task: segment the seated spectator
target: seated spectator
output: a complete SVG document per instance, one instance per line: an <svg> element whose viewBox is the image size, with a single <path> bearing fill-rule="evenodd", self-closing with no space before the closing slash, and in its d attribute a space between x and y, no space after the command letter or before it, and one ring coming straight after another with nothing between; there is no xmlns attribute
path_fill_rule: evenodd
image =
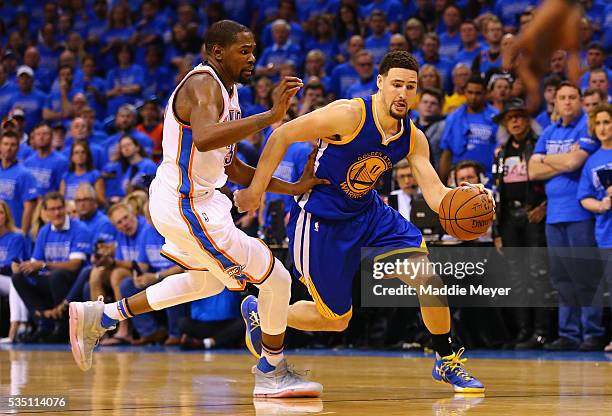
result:
<svg viewBox="0 0 612 416"><path fill-rule="evenodd" d="M14 95L16 94L18 90L16 85L8 80L6 71L2 65L0 65L0 115L3 116L8 113L11 108L13 104L12 100Z"/></svg>
<svg viewBox="0 0 612 416"><path fill-rule="evenodd" d="M384 11L380 10L373 10L369 16L369 20L368 24L371 34L369 37L365 38L364 44L364 48L372 54L373 60L376 66L381 61L383 56L387 53L389 44L390 42L391 34L387 29L387 17Z"/></svg>
<svg viewBox="0 0 612 416"><path fill-rule="evenodd" d="M144 58L144 80L142 92L142 98L149 100L156 98L166 101L173 86L172 78L174 74L162 63L162 52L159 45L154 44L147 47Z"/></svg>
<svg viewBox="0 0 612 416"><path fill-rule="evenodd" d="M460 29L461 47L455 56L454 62L456 67L457 64L464 64L469 67L481 50L481 46L478 40L478 30L474 22L470 21L465 21L461 23Z"/></svg>
<svg viewBox="0 0 612 416"><path fill-rule="evenodd" d="M563 50L556 50L551 54L550 63L550 76L556 76L564 80L567 79L567 75L568 55L567 51ZM502 43L503 46L503 40Z"/></svg>
<svg viewBox="0 0 612 416"><path fill-rule="evenodd" d="M607 71L602 68L591 70L588 80L588 88L592 88L600 91L604 94L605 100L603 101L610 103L611 101L610 78L612 71Z"/></svg>
<svg viewBox="0 0 612 416"><path fill-rule="evenodd" d="M70 124L70 129L69 133L66 137L64 149L62 153L67 159L70 159L70 152L73 145L77 143L82 143L87 144L91 152L93 165L96 170L100 171L107 164L107 151L100 145L94 142L92 133L89 129L89 126L83 117L75 117Z"/></svg>
<svg viewBox="0 0 612 416"><path fill-rule="evenodd" d="M433 165L437 170L442 151L440 147L441 141L445 126L445 117L441 111L441 107L443 100L442 92L436 89L426 88L421 93L419 103L417 107L418 113L418 117L415 121L415 125L424 133L428 140L430 149L430 158Z"/></svg>
<svg viewBox="0 0 612 416"><path fill-rule="evenodd" d="M423 53L422 60L418 63L422 66L426 64L429 64L435 67L441 78L442 89L446 92L450 92L452 90L451 81L451 74L453 67L453 63L439 55L440 41L438 37L435 33L429 33L425 35L422 49Z"/></svg>
<svg viewBox="0 0 612 416"><path fill-rule="evenodd" d="M30 228L31 222L39 191L36 185L36 181L31 172L16 159L20 142L14 132L5 131L0 138L0 200L6 202L15 220L16 226L26 234Z"/></svg>
<svg viewBox="0 0 612 416"><path fill-rule="evenodd" d="M502 63L501 48L501 43L504 32L503 31L502 23L496 18L491 18L484 21L482 33L483 33L486 44L472 62L471 69L472 73L483 76L490 70L500 68Z"/></svg>
<svg viewBox="0 0 612 416"><path fill-rule="evenodd" d="M488 83L488 98L489 104L499 112L503 111L505 104L510 97L511 85L511 80L509 76L505 74L492 74Z"/></svg>
<svg viewBox="0 0 612 416"><path fill-rule="evenodd" d="M272 25L272 35L274 44L265 48L257 61L256 68L256 74L260 76L265 76L269 78L274 82L279 81L280 69L280 65L286 62L291 62L297 67L301 67L302 63L302 52L299 46L292 43L289 38L290 32L290 26L285 20L277 19Z"/></svg>
<svg viewBox="0 0 612 416"><path fill-rule="evenodd" d="M377 90L376 79L376 72L374 68L374 61L372 55L369 51L363 50L358 52L356 58L356 68L360 78L358 83L351 85L346 91L346 98L353 98L366 96L374 94Z"/></svg>
<svg viewBox="0 0 612 416"><path fill-rule="evenodd" d="M82 66L82 87L88 103L94 110L98 119L101 120L106 116L106 81L97 75L97 70L96 61L94 57L90 55L83 57ZM76 111L75 114L79 115Z"/></svg>
<svg viewBox="0 0 612 416"><path fill-rule="evenodd" d="M116 51L117 67L109 71L107 77L106 95L108 99L107 105L107 109L110 114L115 113L119 108L125 104L135 104L137 100L141 97L141 91L144 84L144 72L141 66L133 63L133 51L129 45L125 44L121 44Z"/></svg>
<svg viewBox="0 0 612 416"><path fill-rule="evenodd" d="M443 12L442 17L446 30L440 34L440 45L439 53L440 57L444 58L452 62L456 62L456 56L461 48L462 41L460 31L462 20L461 12L458 6L453 4L448 4Z"/></svg>
<svg viewBox="0 0 612 416"><path fill-rule="evenodd" d="M419 188L415 178L412 174L410 165L406 159L404 159L397 163L393 168L393 177L397 184L399 189L392 191L390 195L394 195L397 199L397 206L392 206L405 218L410 221L412 198L419 192Z"/></svg>
<svg viewBox="0 0 612 416"><path fill-rule="evenodd" d="M1 127L2 127L1 131L5 133L9 132L14 133L19 140L19 147L17 155L17 160L23 162L35 152L29 145L29 136L23 132L24 120L25 122L23 110L16 108L9 113L7 119L2 123Z"/></svg>
<svg viewBox="0 0 612 416"><path fill-rule="evenodd" d="M378 10L384 13L384 16L388 17L388 27L389 31L394 33L398 31L404 16L402 9L404 6L401 1L393 0L375 0L367 3L370 3L359 8L359 17L365 20L373 18L373 13Z"/></svg>
<svg viewBox="0 0 612 416"><path fill-rule="evenodd" d="M198 39L193 30L180 23L176 23L172 28L172 42L166 49L164 60L167 63L179 69L185 61L192 62L197 55L200 46ZM191 9L192 5L186 4L183 5Z"/></svg>
<svg viewBox="0 0 612 416"><path fill-rule="evenodd" d="M396 33L391 36L389 45L388 50L389 52L399 50L410 52L410 45L407 40L402 34Z"/></svg>
<svg viewBox="0 0 612 416"><path fill-rule="evenodd" d="M107 28L99 35L100 47L101 45L100 53L102 54L103 64L104 68L112 68L117 64L116 55L117 51L125 44L132 41L136 38L136 33L134 29L131 25L130 10L125 4L115 4L112 8L109 14Z"/></svg>
<svg viewBox="0 0 612 416"><path fill-rule="evenodd" d="M503 24L503 28L504 32L509 32L514 33L517 29L518 18L521 12L532 6L534 6L538 3L534 0L497 0L495 7L494 12L501 20Z"/></svg>
<svg viewBox="0 0 612 416"><path fill-rule="evenodd" d="M77 220L69 219L65 210L65 201L58 192L50 192L43 197L43 209L48 213L50 222L41 229L37 237L31 261L14 262L12 282L31 314L37 322L37 330L29 341L58 342L66 342L68 338L68 318L66 314L59 316L41 313L52 308L62 302L81 268L91 252L91 237L87 228Z"/></svg>
<svg viewBox="0 0 612 416"><path fill-rule="evenodd" d="M269 78L265 77L261 77L255 82L254 91L254 98L252 104L242 108L244 108L244 116L247 116L260 113L269 110L272 106L272 82Z"/></svg>
<svg viewBox="0 0 612 416"><path fill-rule="evenodd" d="M81 109L80 113L77 113L76 116L84 119L87 125L88 137L88 142L99 146L104 147L108 139L108 135L103 131L103 126L101 122L96 119L96 115L95 111L92 107L86 106Z"/></svg>
<svg viewBox="0 0 612 416"><path fill-rule="evenodd" d="M152 152L153 146L153 141L145 134L135 129L137 120L137 112L135 107L129 104L127 104L120 107L117 111L115 118L115 125L116 133L113 135L108 137L104 145L107 150L107 160L112 161L118 160L119 154L119 150L118 145L121 138L127 135L134 137L149 156Z"/></svg>
<svg viewBox="0 0 612 416"><path fill-rule="evenodd" d="M74 200L77 189L81 183L88 183L94 187L96 191L98 201L103 204L105 195L104 182L99 171L94 169L92 155L88 145L84 142L77 142L72 145L68 171L64 173L60 185L59 192L63 195L66 200Z"/></svg>
<svg viewBox="0 0 612 416"><path fill-rule="evenodd" d="M25 114L25 121L24 130L29 133L32 128L42 120L42 112L46 99L46 95L42 92L33 88L34 76L33 70L29 67L25 66L20 66L17 71L17 79L18 91L11 100L13 109L18 108L22 109Z"/></svg>
<svg viewBox="0 0 612 416"><path fill-rule="evenodd" d="M497 125L493 122L492 117L497 112L486 104L484 81L478 77L473 77L468 80L465 90L466 103L447 116L446 123L440 146L442 150L439 169L440 176L444 182L447 180L451 164L456 164L463 160L474 160L482 165L486 175L490 177L496 143Z"/></svg>
<svg viewBox="0 0 612 416"><path fill-rule="evenodd" d="M43 111L43 119L49 122L54 122L56 121L65 122L73 116L72 100L76 93L81 91L74 87L73 82L73 69L68 66L62 66L59 71L59 91L52 91L47 98Z"/></svg>
<svg viewBox="0 0 612 416"><path fill-rule="evenodd" d="M315 49L309 51L306 57L305 69L303 78L304 84L308 84L312 78L317 79L324 86L326 94L331 91L331 79L326 74L326 62L325 55L320 49Z"/></svg>
<svg viewBox="0 0 612 416"><path fill-rule="evenodd" d="M97 299L105 293L107 288L111 289L113 300L122 299L120 287L121 282L132 275L132 262L137 260L140 238L147 226L145 219L134 214L131 207L124 203L117 203L108 210L108 216L117 230L116 237L116 246L114 250L114 256L111 255L112 250L106 247L99 253L99 259L95 262L89 278L90 292L90 299ZM116 334L109 339L101 341L101 345L114 345L130 342L128 331L127 320L119 324Z"/></svg>
<svg viewBox="0 0 612 416"><path fill-rule="evenodd" d="M19 334L25 332L26 326L28 319L28 310L12 284L11 277L12 274L11 265L14 261L18 263L30 258L30 250L23 233L16 227L8 204L0 199L0 296L9 296L9 303L10 313L9 318L10 324L8 336L7 338L0 339L0 343L7 343L14 342Z"/></svg>
<svg viewBox="0 0 612 416"><path fill-rule="evenodd" d="M546 108L535 118L535 120L543 130L548 127L551 123L551 119L553 116L555 97L555 93L558 86L561 82L561 78L555 75L553 75L546 78L543 83L544 93L544 104Z"/></svg>
<svg viewBox="0 0 612 416"><path fill-rule="evenodd" d="M148 224L144 229L140 237L137 264L132 266L133 277L124 279L120 285L122 297L129 297L144 290L149 286L169 276L183 272L182 268L160 254L163 245L165 241L164 237L159 234L153 225L150 216L147 202L144 208L145 214ZM173 307L165 309L168 323L167 331L159 327L153 313L148 313L136 316L131 321L140 338L132 342L133 345L144 345L163 342L165 339L165 345L178 345L180 340L179 320L186 315L185 305L178 305Z"/></svg>
<svg viewBox="0 0 612 416"><path fill-rule="evenodd" d="M439 73L434 66L429 64L426 64L421 67L419 72L417 96L413 104L413 108L416 108L420 100L420 95L422 90L428 88L430 89L443 90L441 78Z"/></svg>
<svg viewBox="0 0 612 416"><path fill-rule="evenodd" d="M145 101L140 110L140 115L142 122L136 126L136 131L137 131L146 135L153 141L152 159L158 164L161 160L163 151L162 147L163 125L163 115L158 100L151 100Z"/></svg>
<svg viewBox="0 0 612 416"><path fill-rule="evenodd" d="M325 98L325 89L322 83L321 83L316 79L306 84L306 85L303 89L303 94L299 104L299 109L298 116L305 114L314 110L318 103Z"/></svg>
<svg viewBox="0 0 612 416"><path fill-rule="evenodd" d="M610 250L612 246L612 212L611 208L612 188L612 107L609 103L597 107L590 113L589 122L589 129L601 143L601 147L587 159L582 172L578 188L577 196L582 206L595 215L595 235L596 241L602 255L604 276L607 276L607 282L608 288L612 288L612 258ZM605 348L605 352L612 352L612 341Z"/></svg>
<svg viewBox="0 0 612 416"><path fill-rule="evenodd" d="M349 45L350 39L356 36L361 36L364 32L357 14L357 9L353 5L347 4L342 4L339 9L336 15L336 19L334 25L338 38L340 51L343 58L341 62L345 62L347 57L350 59Z"/></svg>
<svg viewBox="0 0 612 416"><path fill-rule="evenodd" d="M188 350L200 349L229 348L236 347L243 337L244 329L244 322L239 313L240 296L238 292L233 292L225 289L219 294L192 302L190 305L191 315L180 320L179 325L182 335L180 343L181 349Z"/></svg>
<svg viewBox="0 0 612 416"><path fill-rule="evenodd" d="M161 36L168 30L167 24L160 10L159 2L156 0L143 0L140 6L140 14L141 18L134 26L136 30L135 40L139 51L148 51L150 46L161 40ZM144 64L143 56L141 55L135 60L140 64Z"/></svg>
<svg viewBox="0 0 612 416"><path fill-rule="evenodd" d="M36 179L36 186L40 194L43 195L49 192L59 190L61 179L63 175L68 169L68 160L60 153L52 149L52 131L49 125L43 122L32 129L31 136L31 140L32 146L36 149L36 153L31 156L24 162L24 166L30 170Z"/></svg>
<svg viewBox="0 0 612 416"><path fill-rule="evenodd" d="M338 99L347 97L346 92L348 88L357 83L360 78L357 69L357 54L364 48L364 42L362 37L358 35L354 35L349 39L347 48L348 54L348 60L345 62L336 66L331 73L331 80L332 90L336 98Z"/></svg>
<svg viewBox="0 0 612 416"><path fill-rule="evenodd" d="M465 64L457 63L453 69L452 73L453 93L444 97L444 106L442 111L445 115L453 111L460 106L464 104L466 100L464 92L466 84L471 74L469 67Z"/></svg>
<svg viewBox="0 0 612 416"><path fill-rule="evenodd" d="M291 0L280 0L278 3L278 13L277 17L288 22L290 26L290 41L295 45L302 47L304 44L305 35L300 23L296 21L296 9L295 11L296 4ZM262 32L261 39L263 45L270 45L274 43L272 32L273 21L264 27ZM309 17L303 16L300 12L300 18L305 17L305 20L309 20ZM249 9L249 6L245 5L244 9ZM248 26L250 22L246 23L240 22ZM257 8L257 5L256 5L251 6Z"/></svg>
<svg viewBox="0 0 612 416"><path fill-rule="evenodd" d="M40 41L37 46L40 57L39 69L45 74L54 74L58 67L58 63L61 52L61 45L59 45L56 38L54 24L57 22L53 21L51 22L46 22L40 32ZM50 83L53 79L52 77L49 81Z"/></svg>
<svg viewBox="0 0 612 416"><path fill-rule="evenodd" d="M607 103L606 98L607 98L604 92L600 90L591 88L587 88L583 93L582 106L583 110L586 115L590 115L591 111L603 104Z"/></svg>
<svg viewBox="0 0 612 416"><path fill-rule="evenodd" d="M330 73L340 58L340 53L331 18L325 15L318 15L315 20L315 24L311 40L306 42L305 49L310 51L319 50L324 61L324 70ZM328 59L325 61L325 56Z"/></svg>
<svg viewBox="0 0 612 416"><path fill-rule="evenodd" d="M425 27L423 23L420 19L414 17L407 20L404 29L404 34L411 46L411 50L413 51L413 56L418 59L419 52L422 47L423 42L426 31Z"/></svg>
<svg viewBox="0 0 612 416"><path fill-rule="evenodd" d="M112 200L127 195L133 188L135 182L145 176L151 177L155 175L158 166L151 160L147 158L144 150L135 138L126 134L119 142L119 159L115 162L111 162L105 166L102 177L104 178L107 199Z"/></svg>
<svg viewBox="0 0 612 416"><path fill-rule="evenodd" d="M581 89L586 89L589 85L589 80L593 71L597 69L601 69L605 71L608 80L612 79L612 70L608 69L605 65L606 51L602 44L598 42L591 42L587 47L586 54L587 70L582 77L580 81L580 85ZM605 92L610 95L612 91L609 90Z"/></svg>

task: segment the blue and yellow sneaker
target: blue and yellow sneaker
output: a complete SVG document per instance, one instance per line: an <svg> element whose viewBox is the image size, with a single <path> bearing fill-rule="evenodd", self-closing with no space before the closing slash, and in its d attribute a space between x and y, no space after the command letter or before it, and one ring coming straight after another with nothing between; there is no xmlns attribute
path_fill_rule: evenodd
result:
<svg viewBox="0 0 612 416"><path fill-rule="evenodd" d="M466 349L462 347L455 353L449 356L443 357L439 360L436 360L432 372L432 376L434 381L451 385L455 392L464 393L484 393L485 388L479 380L469 374L464 368L464 364L468 359L460 357Z"/></svg>
<svg viewBox="0 0 612 416"><path fill-rule="evenodd" d="M245 342L248 349L252 355L259 359L261 357L262 341L262 333L258 313L258 302L256 297L252 295L248 295L241 303L241 313L246 325L245 338Z"/></svg>

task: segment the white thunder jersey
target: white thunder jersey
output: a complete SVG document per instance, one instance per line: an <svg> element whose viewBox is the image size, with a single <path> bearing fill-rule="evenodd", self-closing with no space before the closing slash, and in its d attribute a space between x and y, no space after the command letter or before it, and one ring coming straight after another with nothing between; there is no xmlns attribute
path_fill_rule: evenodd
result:
<svg viewBox="0 0 612 416"><path fill-rule="evenodd" d="M189 72L176 88L170 97L165 111L162 143L163 151L163 160L157 171L156 178L160 185L168 191L173 192L178 196L191 198L205 195L224 185L228 179L223 168L232 162L235 152L235 145L229 145L225 147L205 152L198 151L194 144L193 135L190 125L185 121L180 119L174 110L175 94L191 75L199 73L208 73L218 82L222 93L224 105L223 110L219 118L219 122L224 122L241 118L241 114L236 83L232 87L231 96L227 91L214 69L208 65L202 63Z"/></svg>

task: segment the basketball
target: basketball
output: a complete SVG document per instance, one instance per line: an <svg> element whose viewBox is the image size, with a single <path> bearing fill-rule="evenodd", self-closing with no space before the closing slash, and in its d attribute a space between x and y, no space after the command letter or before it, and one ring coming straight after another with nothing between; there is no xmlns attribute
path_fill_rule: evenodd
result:
<svg viewBox="0 0 612 416"><path fill-rule="evenodd" d="M494 206L488 199L488 195L480 193L478 189L473 187L463 186L457 188L446 194L441 203L439 209L439 216L441 225L448 234L460 240L473 240L485 234L491 225L494 215Z"/></svg>

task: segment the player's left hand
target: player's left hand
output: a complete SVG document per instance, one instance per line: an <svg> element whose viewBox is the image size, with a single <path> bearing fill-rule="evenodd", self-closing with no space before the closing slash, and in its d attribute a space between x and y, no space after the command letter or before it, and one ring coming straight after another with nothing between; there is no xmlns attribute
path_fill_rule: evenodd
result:
<svg viewBox="0 0 612 416"><path fill-rule="evenodd" d="M487 189L483 184L472 184L468 182L462 182L461 181L460 186L472 187L478 189L479 193L483 194L487 194L488 199L490 203L492 203L494 208L496 206L494 198L491 190Z"/></svg>
<svg viewBox="0 0 612 416"><path fill-rule="evenodd" d="M261 203L262 195L258 193L253 191L249 186L247 188L239 190L234 191L233 195L234 197L234 204L237 208L239 213L250 211L254 211L258 209Z"/></svg>
<svg viewBox="0 0 612 416"><path fill-rule="evenodd" d="M301 195L307 192L315 186L320 185L328 185L330 184L329 180L323 179L316 177L314 172L314 168L317 152L318 154L318 147L315 146L310 154L301 177L299 181L294 184L293 188L293 195Z"/></svg>

